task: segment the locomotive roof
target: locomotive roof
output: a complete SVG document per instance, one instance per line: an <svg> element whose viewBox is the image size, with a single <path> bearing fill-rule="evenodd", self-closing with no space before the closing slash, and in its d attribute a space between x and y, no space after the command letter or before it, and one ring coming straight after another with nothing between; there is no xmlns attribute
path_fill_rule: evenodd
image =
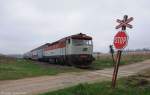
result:
<svg viewBox="0 0 150 95"><path fill-rule="evenodd" d="M85 35L87 34L80 33L79 34L73 35L70 37L73 39L81 39L88 40L92 40L92 37Z"/></svg>
<svg viewBox="0 0 150 95"><path fill-rule="evenodd" d="M31 51L31 52L35 50L41 49L49 45L51 43L47 43L43 45L32 50Z"/></svg>
<svg viewBox="0 0 150 95"><path fill-rule="evenodd" d="M75 39L88 40L92 40L92 37L85 35L87 34L80 33L78 34L69 36L61 39L52 43L47 43L39 47L32 50L31 51L31 52L35 50L42 49L40 48L45 48L47 46L53 45L60 42L63 42L70 38Z"/></svg>
<svg viewBox="0 0 150 95"><path fill-rule="evenodd" d="M80 33L78 34L69 36L59 40L59 41L63 41L70 38L75 39L81 39L88 40L92 40L92 37L85 35L87 34Z"/></svg>
<svg viewBox="0 0 150 95"><path fill-rule="evenodd" d="M61 39L55 42L48 44L50 45L57 44L55 43L63 42L70 38L75 39L90 40L92 40L92 37L85 35L87 34L80 33L78 34L69 36Z"/></svg>

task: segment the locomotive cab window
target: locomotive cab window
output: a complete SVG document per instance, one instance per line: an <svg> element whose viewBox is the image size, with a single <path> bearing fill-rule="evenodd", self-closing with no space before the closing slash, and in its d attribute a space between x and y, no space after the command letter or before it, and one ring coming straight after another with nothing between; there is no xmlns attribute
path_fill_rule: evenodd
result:
<svg viewBox="0 0 150 95"><path fill-rule="evenodd" d="M77 39L73 39L72 42L73 45L76 46L88 45L92 45L92 40L87 40Z"/></svg>

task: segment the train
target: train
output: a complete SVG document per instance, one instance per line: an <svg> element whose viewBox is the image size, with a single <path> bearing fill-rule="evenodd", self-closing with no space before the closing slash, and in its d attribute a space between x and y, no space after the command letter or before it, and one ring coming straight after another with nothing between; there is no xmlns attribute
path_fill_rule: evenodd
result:
<svg viewBox="0 0 150 95"><path fill-rule="evenodd" d="M65 37L57 41L51 43L47 43L32 50L24 54L24 58L29 59L42 61L46 61L51 63L66 64L64 65L74 66L83 67L87 67L91 64L94 59L92 55L93 53L93 44L92 37L82 33L78 33L80 34L77 34Z"/></svg>

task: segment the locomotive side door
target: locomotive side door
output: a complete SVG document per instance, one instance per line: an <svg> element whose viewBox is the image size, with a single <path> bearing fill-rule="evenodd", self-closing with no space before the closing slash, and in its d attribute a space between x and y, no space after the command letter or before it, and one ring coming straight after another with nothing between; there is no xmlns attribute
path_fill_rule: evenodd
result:
<svg viewBox="0 0 150 95"><path fill-rule="evenodd" d="M66 48L65 52L65 56L66 62L68 65L72 65L70 58L71 52L71 38L68 38L66 41L66 46L65 50Z"/></svg>
<svg viewBox="0 0 150 95"><path fill-rule="evenodd" d="M71 39L70 38L66 40L66 46L65 55L67 55L67 56L71 54Z"/></svg>

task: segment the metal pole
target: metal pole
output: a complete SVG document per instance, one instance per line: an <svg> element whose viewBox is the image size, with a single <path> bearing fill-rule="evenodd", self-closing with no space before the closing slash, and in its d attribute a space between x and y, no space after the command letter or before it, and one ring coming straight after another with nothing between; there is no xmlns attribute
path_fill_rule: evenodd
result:
<svg viewBox="0 0 150 95"><path fill-rule="evenodd" d="M121 56L122 51L120 50L118 51L117 52L117 56L116 63L114 69L112 81L112 87L115 88L117 76L120 62Z"/></svg>

